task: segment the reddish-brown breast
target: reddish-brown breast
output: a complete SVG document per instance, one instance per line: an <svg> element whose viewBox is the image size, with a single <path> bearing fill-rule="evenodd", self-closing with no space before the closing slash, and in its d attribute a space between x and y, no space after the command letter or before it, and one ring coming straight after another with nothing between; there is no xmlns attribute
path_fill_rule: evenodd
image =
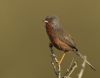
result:
<svg viewBox="0 0 100 78"><path fill-rule="evenodd" d="M55 31L51 25L47 23L46 26L46 30L48 35L51 42L56 48L65 52L67 52L71 50L72 50L72 48L58 38Z"/></svg>

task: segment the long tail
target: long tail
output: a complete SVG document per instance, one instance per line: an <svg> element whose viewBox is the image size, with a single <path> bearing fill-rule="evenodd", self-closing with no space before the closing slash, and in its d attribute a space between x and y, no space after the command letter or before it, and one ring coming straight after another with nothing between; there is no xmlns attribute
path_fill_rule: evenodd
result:
<svg viewBox="0 0 100 78"><path fill-rule="evenodd" d="M86 63L95 71L96 71L95 67L87 60L86 59ZM77 55L84 60L84 56L78 51L75 51L76 55Z"/></svg>

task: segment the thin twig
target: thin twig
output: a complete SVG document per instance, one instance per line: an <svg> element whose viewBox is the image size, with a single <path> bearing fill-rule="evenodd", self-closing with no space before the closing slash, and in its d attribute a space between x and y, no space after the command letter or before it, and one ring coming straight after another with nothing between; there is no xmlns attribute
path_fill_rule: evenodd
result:
<svg viewBox="0 0 100 78"><path fill-rule="evenodd" d="M74 62L74 58L73 58L70 65L65 74L67 76L71 69Z"/></svg>
<svg viewBox="0 0 100 78"><path fill-rule="evenodd" d="M58 61L55 54L54 53L52 48L50 48L51 52L51 56L52 60L51 64L52 64L54 71L57 77L58 77L58 73L57 66L56 67L55 62L58 63Z"/></svg>
<svg viewBox="0 0 100 78"><path fill-rule="evenodd" d="M95 71L97 70L95 68L86 58L85 62ZM84 57L81 53L80 51L76 51L78 52L73 52L75 53L81 58L82 58L84 62Z"/></svg>
<svg viewBox="0 0 100 78"><path fill-rule="evenodd" d="M57 64L59 62L52 48L50 48L51 52L51 54L52 60L56 62Z"/></svg>
<svg viewBox="0 0 100 78"><path fill-rule="evenodd" d="M62 78L61 71L61 62L60 64L52 48L50 48L51 52L51 56L52 60L51 64L52 64L54 71L57 77L58 78ZM67 72L65 76L62 77L67 78L72 78L70 77L71 75L74 71L77 66L76 60L75 62L74 59L73 59L69 68L68 70L67 68ZM55 63L56 63L56 64L55 65Z"/></svg>
<svg viewBox="0 0 100 78"><path fill-rule="evenodd" d="M75 61L69 73L68 77L70 77L70 76L73 72L77 66L77 62Z"/></svg>
<svg viewBox="0 0 100 78"><path fill-rule="evenodd" d="M78 78L82 78L86 65L86 60L87 62L86 57L87 56L84 56L84 60L82 64L82 67L78 75Z"/></svg>
<svg viewBox="0 0 100 78"><path fill-rule="evenodd" d="M62 65L58 64L58 78L61 78L61 66Z"/></svg>
<svg viewBox="0 0 100 78"><path fill-rule="evenodd" d="M77 66L77 62L75 61L69 70L68 75L66 76L63 77L65 78L71 78L71 75L75 70Z"/></svg>
<svg viewBox="0 0 100 78"><path fill-rule="evenodd" d="M51 52L51 56L52 60L51 64L52 64L54 71L57 77L58 78L71 78L72 73L73 73L78 66L76 60L75 62L74 57L71 63L64 76L62 76L61 69L61 62L60 64L56 56L56 55L53 50L54 49L50 48ZM86 56L81 57L85 59L83 59L82 67L78 75L78 78L82 78L85 68L87 61Z"/></svg>
<svg viewBox="0 0 100 78"><path fill-rule="evenodd" d="M59 63L58 59L56 57L55 53L54 53L52 48L50 48L51 50L52 63L53 68L55 73L58 78L61 78L61 65ZM55 63L56 61L56 65Z"/></svg>
<svg viewBox="0 0 100 78"><path fill-rule="evenodd" d="M55 73L58 78L58 73L55 65L54 62L51 62L52 65Z"/></svg>

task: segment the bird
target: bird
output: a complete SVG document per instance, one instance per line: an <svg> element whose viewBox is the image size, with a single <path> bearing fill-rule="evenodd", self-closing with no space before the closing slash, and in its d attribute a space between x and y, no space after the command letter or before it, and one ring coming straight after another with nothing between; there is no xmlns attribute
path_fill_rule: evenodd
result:
<svg viewBox="0 0 100 78"><path fill-rule="evenodd" d="M54 47L59 50L63 51L63 53L62 57L59 62L60 65L62 61L66 54L66 52L73 52L78 56L84 60L84 57L81 53L77 47L75 42L71 35L65 32L64 31L62 26L61 26L59 18L56 16L46 16L44 20L45 26L46 31L48 36L50 40L49 48L50 47L52 49ZM86 60L86 62L94 71L95 69L95 68L90 62Z"/></svg>

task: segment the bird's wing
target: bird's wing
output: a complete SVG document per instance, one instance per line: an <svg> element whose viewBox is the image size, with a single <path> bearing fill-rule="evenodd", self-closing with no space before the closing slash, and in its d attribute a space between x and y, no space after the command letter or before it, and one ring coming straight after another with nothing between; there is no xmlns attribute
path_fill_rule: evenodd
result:
<svg viewBox="0 0 100 78"><path fill-rule="evenodd" d="M76 46L76 45L73 39L70 34L66 34L62 29L59 29L59 31L58 29L56 33L59 39L71 47L77 49Z"/></svg>

